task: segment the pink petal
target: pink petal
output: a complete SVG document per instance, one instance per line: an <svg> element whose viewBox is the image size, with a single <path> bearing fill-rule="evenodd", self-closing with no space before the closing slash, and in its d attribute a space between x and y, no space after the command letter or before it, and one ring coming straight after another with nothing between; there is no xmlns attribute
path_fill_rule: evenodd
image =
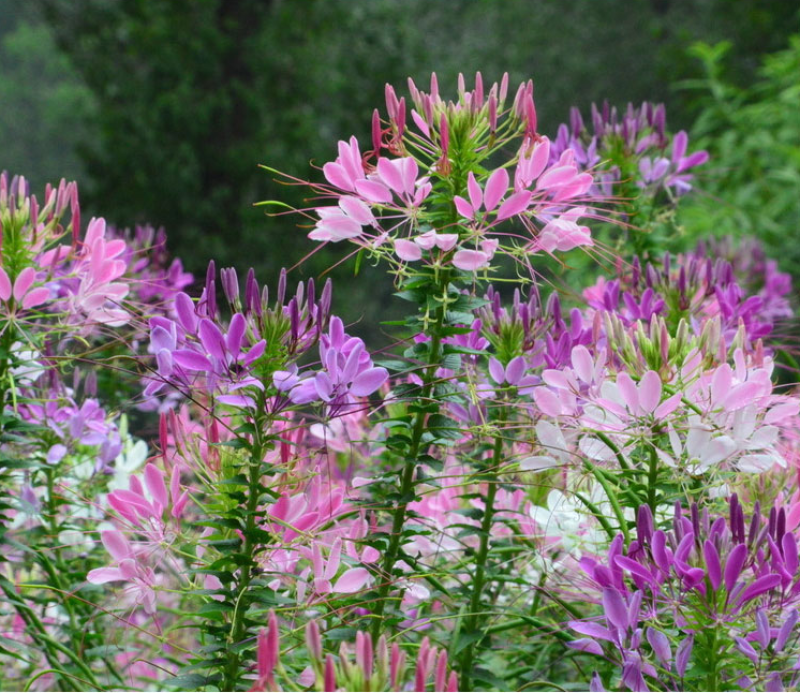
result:
<svg viewBox="0 0 800 693"><path fill-rule="evenodd" d="M368 201L378 203L390 203L393 198L390 190L381 182L364 179L356 181L355 187L358 193Z"/></svg>
<svg viewBox="0 0 800 693"><path fill-rule="evenodd" d="M601 646L595 641L590 638L581 638L576 640L567 642L566 645L572 649L601 656L604 654Z"/></svg>
<svg viewBox="0 0 800 693"><path fill-rule="evenodd" d="M317 230L328 236L328 239L337 242L341 240L357 237L363 233L362 225L356 221L343 215L339 217L323 219L318 222L315 231ZM313 238L310 233L311 238L317 240L328 240Z"/></svg>
<svg viewBox="0 0 800 693"><path fill-rule="evenodd" d="M110 582L125 580L119 568L107 568L92 569L87 575L87 582L94 584L104 584Z"/></svg>
<svg viewBox="0 0 800 693"><path fill-rule="evenodd" d="M483 199L482 191L476 180L473 172L468 173L468 184L467 184L471 207L474 210L480 209Z"/></svg>
<svg viewBox="0 0 800 693"><path fill-rule="evenodd" d="M362 200L353 196L342 196L339 200L339 206L347 216L363 226L368 226L375 223L375 219L369 206Z"/></svg>
<svg viewBox="0 0 800 693"><path fill-rule="evenodd" d="M401 260L411 262L420 260L422 256L422 250L417 244L412 241L405 239L399 239L394 242L395 252Z"/></svg>
<svg viewBox="0 0 800 693"><path fill-rule="evenodd" d="M145 468L144 475L145 483L150 494L154 501L159 504L162 509L168 507L169 501L164 476L164 472L159 469L152 463L148 463Z"/></svg>
<svg viewBox="0 0 800 693"><path fill-rule="evenodd" d="M417 161L412 157L406 157L398 161L403 183L403 192L407 195L411 195L414 191L417 176L419 171Z"/></svg>
<svg viewBox="0 0 800 693"><path fill-rule="evenodd" d="M377 168L378 174L383 182L396 193L400 196L405 190L404 183L400 167L401 160L390 160L383 157L378 160Z"/></svg>
<svg viewBox="0 0 800 693"><path fill-rule="evenodd" d="M330 184L342 190L350 191L354 190L353 184L342 165L334 162L328 162L323 167L323 174Z"/></svg>
<svg viewBox="0 0 800 693"><path fill-rule="evenodd" d="M571 165L566 166L557 166L550 169L542 175L537 184L536 188L540 190L546 190L554 187L558 187L564 185L572 180L576 176L577 172L576 168Z"/></svg>
<svg viewBox="0 0 800 693"><path fill-rule="evenodd" d="M638 390L639 405L644 412L648 414L653 413L660 403L662 391L662 384L660 376L654 371L650 369L642 378Z"/></svg>
<svg viewBox="0 0 800 693"><path fill-rule="evenodd" d="M475 211L468 201L460 196L454 196L454 202L456 209L461 216L468 219L473 219L474 217Z"/></svg>
<svg viewBox="0 0 800 693"><path fill-rule="evenodd" d="M27 267L21 271L14 282L13 295L16 301L20 302L32 284L35 278L35 270L31 267Z"/></svg>
<svg viewBox="0 0 800 693"><path fill-rule="evenodd" d="M623 372L618 375L616 383L623 398L629 410L635 414L638 412L639 401L638 392L636 386L631 378L628 374Z"/></svg>
<svg viewBox="0 0 800 693"><path fill-rule="evenodd" d="M370 578L369 572L364 568L353 568L345 572L336 582L333 587L333 592L347 594L356 592L362 589L368 582Z"/></svg>
<svg viewBox="0 0 800 693"><path fill-rule="evenodd" d="M576 373L579 379L585 383L592 383L593 377L594 365L590 354L587 348L581 344L572 349L571 360L572 366Z"/></svg>
<svg viewBox="0 0 800 693"><path fill-rule="evenodd" d="M106 223L104 218L92 218L88 225L84 240L85 244L90 247L94 245L95 241L104 237L106 228Z"/></svg>
<svg viewBox="0 0 800 693"><path fill-rule="evenodd" d="M116 561L120 561L131 556L131 549L129 543L123 534L117 530L106 530L101 533L101 540L106 549Z"/></svg>
<svg viewBox="0 0 800 693"><path fill-rule="evenodd" d="M338 571L341 558L341 539L337 538L332 545L330 553L328 557L323 577L324 579L329 580L333 578Z"/></svg>
<svg viewBox="0 0 800 693"><path fill-rule="evenodd" d="M459 239L458 234L436 234L436 244L443 252L448 252L454 248Z"/></svg>
<svg viewBox="0 0 800 693"><path fill-rule="evenodd" d="M526 367L525 361L523 357L519 356L512 359L508 364L506 368L506 379L511 384L517 384L521 379Z"/></svg>
<svg viewBox="0 0 800 693"><path fill-rule="evenodd" d="M507 170L503 167L494 171L489 178L486 184L484 199L484 203L486 211L491 211L494 209L505 194L509 186L509 178Z"/></svg>
<svg viewBox="0 0 800 693"><path fill-rule="evenodd" d="M501 221L517 215L523 212L528 208L532 195L532 191L524 190L510 196L500 207L497 213L497 220Z"/></svg>
<svg viewBox="0 0 800 693"><path fill-rule="evenodd" d="M672 158L674 162L678 162L685 154L688 143L688 136L686 132L682 130L674 136L673 143Z"/></svg>
<svg viewBox="0 0 800 693"><path fill-rule="evenodd" d="M437 243L438 234L434 231L429 231L414 238L414 243L420 248L426 250L432 249Z"/></svg>
<svg viewBox="0 0 800 693"><path fill-rule="evenodd" d="M37 306L47 301L50 297L50 291L44 287L38 287L27 293L23 299L22 306L25 309L29 309Z"/></svg>
<svg viewBox="0 0 800 693"><path fill-rule="evenodd" d="M657 419L664 419L674 412L681 403L682 393L679 392L667 399L656 408L654 412L654 417Z"/></svg>
<svg viewBox="0 0 800 693"><path fill-rule="evenodd" d="M486 267L489 263L489 259L484 252L475 250L458 250L453 257L453 265L459 269L467 271L474 271Z"/></svg>
<svg viewBox="0 0 800 693"><path fill-rule="evenodd" d="M550 416L559 416L562 410L561 403L557 396L545 387L538 387L533 390L534 400L540 411Z"/></svg>
<svg viewBox="0 0 800 693"><path fill-rule="evenodd" d="M550 148L550 140L546 137L542 137L536 144L530 160L529 168L526 172L530 181L536 180L544 170L549 160Z"/></svg>
<svg viewBox="0 0 800 693"><path fill-rule="evenodd" d="M4 269L0 266L0 300L7 301L11 298L12 294L12 286L8 275Z"/></svg>

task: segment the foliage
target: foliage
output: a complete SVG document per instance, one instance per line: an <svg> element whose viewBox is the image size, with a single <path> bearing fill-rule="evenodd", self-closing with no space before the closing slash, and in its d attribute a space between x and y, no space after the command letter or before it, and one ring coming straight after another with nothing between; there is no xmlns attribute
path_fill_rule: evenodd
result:
<svg viewBox="0 0 800 693"><path fill-rule="evenodd" d="M796 276L800 269L800 255L796 244L787 243L787 238L794 238L800 228L800 126L795 115L800 105L800 91L796 77L800 69L800 35L795 35L787 48L765 58L755 82L742 89L732 84L724 77L724 61L732 47L730 43L696 45L692 51L703 63L706 78L689 82L685 86L703 91L705 105L694 128L702 146L708 146L713 161L702 181L703 194L682 209L680 220L689 239L701 238L711 230L716 234L738 237L752 235L762 239L769 252L780 262L782 268Z"/></svg>

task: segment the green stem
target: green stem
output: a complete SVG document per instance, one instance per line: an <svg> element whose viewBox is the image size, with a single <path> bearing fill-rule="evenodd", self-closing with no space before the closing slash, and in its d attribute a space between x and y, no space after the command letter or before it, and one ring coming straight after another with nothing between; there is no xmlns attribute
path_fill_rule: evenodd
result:
<svg viewBox="0 0 800 693"><path fill-rule="evenodd" d="M650 445L650 461L648 479L648 487L647 491L648 499L648 505L655 516L657 500L656 491L657 491L656 486L658 479L658 459L655 446Z"/></svg>
<svg viewBox="0 0 800 693"><path fill-rule="evenodd" d="M228 645L227 660L224 668L222 690L227 691L236 691L242 660L241 654L233 649L237 645L246 637L246 614L249 608L248 597L248 590L255 574L256 565L255 560L256 544L253 539L256 527L256 514L261 496L260 489L265 442L262 435L267 425L263 411L259 411L256 417L255 431L248 468L248 494L244 538L242 553L245 559L241 569L236 591L237 595L231 628L227 639Z"/></svg>
<svg viewBox="0 0 800 693"><path fill-rule="evenodd" d="M57 652L65 656L84 673L93 686L101 689L91 669L82 661L78 655L49 636L45 627L33 609L21 602L22 597L16 594L4 577L0 582L0 586L10 603L14 605L16 611L27 627L26 632L43 647L45 656L51 667L55 669L62 669L62 664L58 657ZM74 685L68 684L59 677L58 682L62 690L74 690Z"/></svg>
<svg viewBox="0 0 800 693"><path fill-rule="evenodd" d="M479 548L476 558L475 573L469 611L465 624L466 633L469 637L477 628L482 595L490 546L491 530L494 516L494 505L499 484L497 470L502 461L503 447L502 427L506 420L506 409L503 405L497 421L498 432L495 438L493 452L489 469L485 470L488 478L488 486L481 527ZM476 640L469 643L463 651L461 658L461 669L460 688L465 691L471 690L471 679L475 650L480 641Z"/></svg>
<svg viewBox="0 0 800 693"><path fill-rule="evenodd" d="M581 493L575 492L576 498L583 503L586 507L595 517L603 528L610 540L613 541L615 534L613 529L604 515L600 512L599 508Z"/></svg>
<svg viewBox="0 0 800 693"><path fill-rule="evenodd" d="M615 514L625 541L626 545L630 543L630 539L627 524L623 511L615 494L610 487L603 471L586 460L585 465L588 471L592 473L605 492Z"/></svg>
<svg viewBox="0 0 800 693"><path fill-rule="evenodd" d="M374 641L378 640L383 627L383 615L388 597L393 584L393 569L399 557L402 535L402 530L406 520L408 504L413 496L414 477L418 462L428 411L420 410L415 414L409 451L404 463L401 475L399 501L394 509L390 540L381 566L383 578L373 616L372 636ZM443 301L437 310L436 321L431 332L431 341L424 373L422 391L419 400L426 402L431 399L436 371L442 359L442 333L446 318L447 302L446 294L449 281L449 273L443 271L438 277L437 288L443 294Z"/></svg>

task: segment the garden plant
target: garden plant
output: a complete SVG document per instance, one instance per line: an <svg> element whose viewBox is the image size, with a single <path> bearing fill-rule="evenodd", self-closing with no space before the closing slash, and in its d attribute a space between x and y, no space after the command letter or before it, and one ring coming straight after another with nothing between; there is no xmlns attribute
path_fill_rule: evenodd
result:
<svg viewBox="0 0 800 693"><path fill-rule="evenodd" d="M670 133L663 105L598 105L545 128L538 123L533 84L485 83L479 72L469 84L386 87L384 109L373 112L370 141L344 140L310 182L265 165L265 176L304 189L307 205L299 210L277 199L260 203L268 216L292 215L298 225L295 262L327 243L357 272L369 263L388 272L407 317L382 323L383 344L367 344L336 312L348 299L323 277L298 279L304 266L266 278L214 265L198 282L170 256L164 232L143 226L128 231L81 217L77 184L62 182L37 196L21 176L0 176L0 682L8 690L399 691L546 690L792 690L800 683L800 556L800 399L791 365L791 281L752 239L705 238L684 247L679 206L699 189L710 155L691 146L687 132Z"/></svg>

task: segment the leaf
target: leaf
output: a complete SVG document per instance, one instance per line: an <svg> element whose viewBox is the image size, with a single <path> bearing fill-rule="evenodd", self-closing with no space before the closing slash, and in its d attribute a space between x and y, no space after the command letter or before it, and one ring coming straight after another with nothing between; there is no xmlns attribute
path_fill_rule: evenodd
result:
<svg viewBox="0 0 800 693"><path fill-rule="evenodd" d="M170 687L174 687L183 690L199 690L218 681L219 675L205 675L193 673L187 674L179 675L165 681Z"/></svg>
<svg viewBox="0 0 800 693"><path fill-rule="evenodd" d="M376 366L382 367L393 372L402 372L409 369L409 364L403 361L394 359L381 359L374 362Z"/></svg>
<svg viewBox="0 0 800 693"><path fill-rule="evenodd" d="M346 627L340 627L328 630L325 634L326 639L336 642L354 640L358 629Z"/></svg>

